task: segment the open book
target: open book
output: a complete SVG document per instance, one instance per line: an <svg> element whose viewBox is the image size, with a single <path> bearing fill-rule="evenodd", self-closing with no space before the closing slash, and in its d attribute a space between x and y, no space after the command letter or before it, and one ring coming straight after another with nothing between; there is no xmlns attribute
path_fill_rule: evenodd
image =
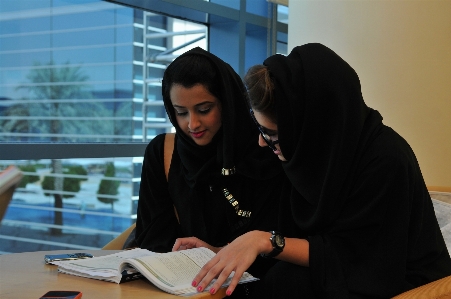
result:
<svg viewBox="0 0 451 299"><path fill-rule="evenodd" d="M164 253L157 253L142 249L138 249L128 250L113 254L86 259L53 262L53 264L58 265L58 271L62 273L119 283L144 276L157 287L168 293L184 296L191 296L198 293L195 288L191 286L191 282L200 270L211 258L215 256L214 252L206 248L195 248L181 251ZM246 272L241 276L240 283L244 283L257 280L258 279ZM233 272L223 285L223 287L228 286L233 275ZM205 291L209 290L210 286L208 286Z"/></svg>

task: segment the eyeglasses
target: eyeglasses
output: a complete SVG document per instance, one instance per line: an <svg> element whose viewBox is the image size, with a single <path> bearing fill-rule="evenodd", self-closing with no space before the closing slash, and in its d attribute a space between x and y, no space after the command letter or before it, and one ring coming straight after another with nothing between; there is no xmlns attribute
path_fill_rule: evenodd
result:
<svg viewBox="0 0 451 299"><path fill-rule="evenodd" d="M257 121L255 117L254 113L252 109L249 109L251 117L255 123L263 139L271 150L275 151L278 149L274 146L279 143L279 140L272 140L270 136L266 133L264 129Z"/></svg>

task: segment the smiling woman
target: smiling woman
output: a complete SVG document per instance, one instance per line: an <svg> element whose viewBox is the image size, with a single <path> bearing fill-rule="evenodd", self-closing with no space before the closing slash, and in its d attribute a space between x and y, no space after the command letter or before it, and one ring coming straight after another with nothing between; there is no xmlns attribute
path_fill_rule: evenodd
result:
<svg viewBox="0 0 451 299"><path fill-rule="evenodd" d="M158 135L150 142L145 152L140 189L136 230L136 242L138 246L157 252L171 251L178 238L189 237L201 246L207 246L216 252L242 234L254 229L267 230L277 228L277 213L279 200L287 183L280 164L276 157L270 152L258 146L257 139L258 131L247 111L245 89L241 79L228 64L206 51L197 48L184 53L168 66L163 77L162 92L166 111L176 130L173 150L167 179L164 170L165 148L166 134ZM261 277L275 261L259 258L248 271L256 277ZM234 296L240 297L240 293L249 293L252 283L248 283L245 290L241 286Z"/></svg>
<svg viewBox="0 0 451 299"><path fill-rule="evenodd" d="M218 99L214 96L201 84L196 85L192 87L187 88L179 84L173 84L170 91L170 96L172 104L175 110L177 123L186 135L191 137L197 145L208 145L221 127L221 104Z"/></svg>

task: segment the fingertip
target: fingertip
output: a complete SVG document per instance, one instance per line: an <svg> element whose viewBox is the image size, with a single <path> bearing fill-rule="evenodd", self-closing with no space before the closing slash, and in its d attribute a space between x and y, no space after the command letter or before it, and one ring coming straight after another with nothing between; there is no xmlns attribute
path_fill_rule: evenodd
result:
<svg viewBox="0 0 451 299"><path fill-rule="evenodd" d="M228 296L231 296L232 292L232 290L228 289L226 292L227 297Z"/></svg>

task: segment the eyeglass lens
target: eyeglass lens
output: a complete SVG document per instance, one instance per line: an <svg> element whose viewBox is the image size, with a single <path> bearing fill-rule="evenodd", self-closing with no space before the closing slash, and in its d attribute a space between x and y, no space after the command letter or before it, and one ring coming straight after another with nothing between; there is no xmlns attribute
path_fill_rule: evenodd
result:
<svg viewBox="0 0 451 299"><path fill-rule="evenodd" d="M278 140L274 141L272 141L269 135L265 132L261 126L257 121L255 117L254 113L252 109L250 109L250 112L251 116L258 128L262 137L267 144L270 148L270 149L274 151L278 149L274 145L278 143Z"/></svg>
<svg viewBox="0 0 451 299"><path fill-rule="evenodd" d="M262 131L260 129L261 133L261 134L263 138L269 147L274 151L276 150L275 144L279 143L278 142L278 141L273 142L269 136L270 135L268 135Z"/></svg>

